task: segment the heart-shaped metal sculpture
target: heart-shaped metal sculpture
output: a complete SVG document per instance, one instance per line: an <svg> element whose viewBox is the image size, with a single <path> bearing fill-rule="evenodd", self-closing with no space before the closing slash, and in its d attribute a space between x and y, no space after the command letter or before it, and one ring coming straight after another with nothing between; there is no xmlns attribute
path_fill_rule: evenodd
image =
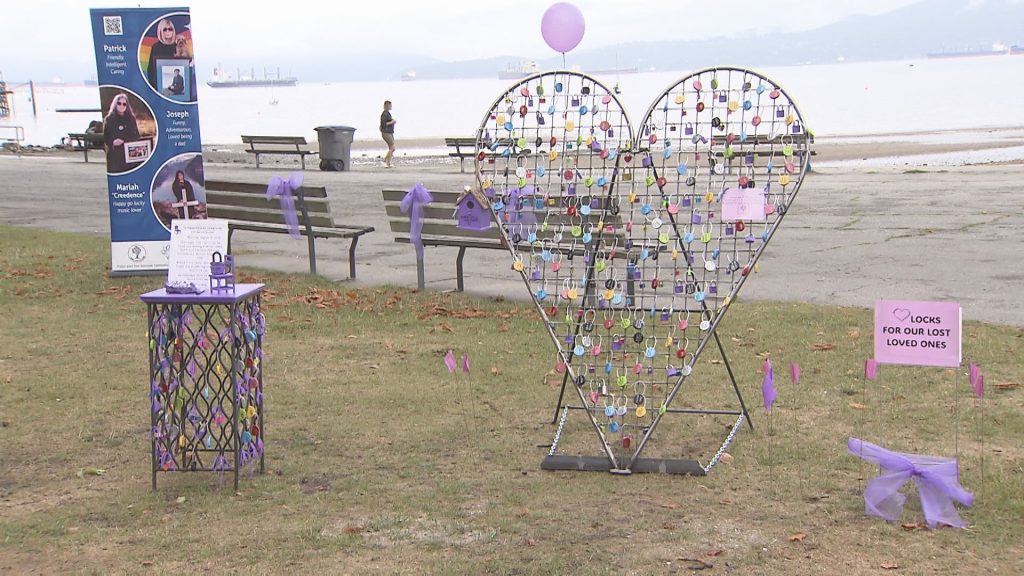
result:
<svg viewBox="0 0 1024 576"><path fill-rule="evenodd" d="M548 72L526 78L495 100L478 132L477 176L512 255L513 267L528 286L551 339L557 347L556 369L564 373L563 393L570 384L576 397L565 404L556 438L543 468L608 470L616 472L653 471L704 474L712 468L744 420L749 417L730 368L735 407L726 409L700 407L707 395L690 386L699 354L712 342L726 355L715 330L794 200L808 166L810 140L795 104L776 83L752 71L735 68L714 68L696 72L669 87L654 101L635 132L614 93L589 76L567 71ZM693 415L736 416L725 441L707 464L677 459L678 449L655 445L652 434L667 417ZM570 409L578 409L599 439L604 456L565 456L558 453ZM523 96L524 90L552 94L544 98ZM685 396L682 408L672 406Z"/></svg>

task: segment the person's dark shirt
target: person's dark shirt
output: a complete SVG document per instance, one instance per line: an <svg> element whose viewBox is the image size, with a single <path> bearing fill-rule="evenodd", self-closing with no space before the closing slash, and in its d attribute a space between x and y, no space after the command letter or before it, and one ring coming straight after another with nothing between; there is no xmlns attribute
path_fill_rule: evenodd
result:
<svg viewBox="0 0 1024 576"><path fill-rule="evenodd" d="M170 93L176 95L180 95L184 93L184 82L183 78L180 74L176 74L173 78L172 82L170 86Z"/></svg>
<svg viewBox="0 0 1024 576"><path fill-rule="evenodd" d="M380 123L380 131L384 133L394 133L394 125L390 123L392 120L392 116L390 111L386 110L381 114Z"/></svg>

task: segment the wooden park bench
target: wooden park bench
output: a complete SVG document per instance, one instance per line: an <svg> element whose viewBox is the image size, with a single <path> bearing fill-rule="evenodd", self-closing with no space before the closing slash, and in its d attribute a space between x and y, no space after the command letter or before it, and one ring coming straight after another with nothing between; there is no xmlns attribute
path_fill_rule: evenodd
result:
<svg viewBox="0 0 1024 576"><path fill-rule="evenodd" d="M96 133L68 133L67 140L67 144L72 151L83 151L85 163L89 163L89 150L103 150L105 142L103 132Z"/></svg>
<svg viewBox="0 0 1024 576"><path fill-rule="evenodd" d="M474 137L446 137L445 142L446 146L455 148L455 150L449 152L449 156L460 160L460 172L464 172L464 160L468 158L473 159L476 152L477 139Z"/></svg>
<svg viewBox="0 0 1024 576"><path fill-rule="evenodd" d="M266 199L267 184L206 180L207 213L210 218L222 218L229 221L228 252L231 253L231 235L236 230L288 234L289 232L278 198ZM349 279L356 278L356 259L355 252L360 236L373 231L373 227L336 224L331 216L326 187L303 186L293 191L293 196L300 233L307 238L310 268L310 274L316 274L316 261L315 238L345 238L351 240L349 247Z"/></svg>
<svg viewBox="0 0 1024 576"><path fill-rule="evenodd" d="M464 291L464 270L463 261L467 249L471 248L508 251L496 224L483 231L472 230L460 228L455 213L458 199L462 196L461 192L431 192L433 202L423 208L423 224L421 234L421 240L424 247L433 246L457 247L456 268L457 291ZM392 190L384 189L382 193L385 208L391 230L395 233L395 241L401 243L410 243L410 215L402 212L400 205L407 192L406 190ZM425 286L424 262L417 261L417 286L422 290ZM564 221L559 219L548 221L553 226L559 226L570 222L567 217ZM606 222L621 225L621 217L607 217ZM575 252L582 255L582 244ZM625 250L621 250L620 258L625 255ZM618 246L624 246L624 241L620 240ZM617 236L622 239L621 232Z"/></svg>
<svg viewBox="0 0 1024 576"><path fill-rule="evenodd" d="M260 168L260 154L281 155L299 155L302 169L305 170L305 156L319 153L316 151L312 151L302 148L307 145L306 137L241 135L242 142L249 145L248 153L255 154L257 168Z"/></svg>

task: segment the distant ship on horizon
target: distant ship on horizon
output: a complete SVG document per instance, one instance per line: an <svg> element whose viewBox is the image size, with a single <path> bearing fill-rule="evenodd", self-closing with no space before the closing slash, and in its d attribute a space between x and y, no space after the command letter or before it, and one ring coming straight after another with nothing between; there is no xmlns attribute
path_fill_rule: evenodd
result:
<svg viewBox="0 0 1024 576"><path fill-rule="evenodd" d="M952 58L977 57L999 55L1016 54L1015 49L1021 49L1020 45L1007 48L1003 43L994 43L990 48L976 49L970 49L946 51L927 53L926 56L931 59Z"/></svg>
<svg viewBox="0 0 1024 576"><path fill-rule="evenodd" d="M505 70L498 70L498 79L503 80L512 80L525 78L540 71L536 62L531 60L507 65Z"/></svg>
<svg viewBox="0 0 1024 576"><path fill-rule="evenodd" d="M233 78L220 67L214 69L214 76L212 80L207 81L207 85L214 88L237 87L264 87L295 86L298 82L297 78L291 76L285 77L281 76L279 68L275 76L270 76L264 69L264 78L256 78L254 71L250 71L250 75L246 77L238 73Z"/></svg>

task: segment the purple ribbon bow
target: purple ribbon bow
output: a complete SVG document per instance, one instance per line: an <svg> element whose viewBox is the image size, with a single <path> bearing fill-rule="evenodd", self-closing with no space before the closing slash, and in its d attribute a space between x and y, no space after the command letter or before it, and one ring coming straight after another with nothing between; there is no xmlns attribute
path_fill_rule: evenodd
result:
<svg viewBox="0 0 1024 576"><path fill-rule="evenodd" d="M958 481L958 464L956 459L894 452L855 438L850 438L848 442L849 453L881 467L884 472L867 483L864 495L866 514L877 516L891 522L899 519L906 497L898 491L912 477L918 488L923 515L928 526L933 529L940 523L962 528L966 525L957 512L953 500L969 507L973 504L973 495L961 487Z"/></svg>
<svg viewBox="0 0 1024 576"><path fill-rule="evenodd" d="M279 197L281 208L285 221L288 226L289 235L296 239L301 238L292 192L302 186L303 180L303 174L300 172L293 172L286 181L278 176L273 176L268 184L266 195L266 199L270 200L275 197Z"/></svg>
<svg viewBox="0 0 1024 576"><path fill-rule="evenodd" d="M421 235L423 223L423 207L433 201L432 195L422 184L418 183L409 190L403 198L400 204L400 208L403 214L410 214L410 238L415 248L418 260L424 260L423 247L421 239Z"/></svg>

